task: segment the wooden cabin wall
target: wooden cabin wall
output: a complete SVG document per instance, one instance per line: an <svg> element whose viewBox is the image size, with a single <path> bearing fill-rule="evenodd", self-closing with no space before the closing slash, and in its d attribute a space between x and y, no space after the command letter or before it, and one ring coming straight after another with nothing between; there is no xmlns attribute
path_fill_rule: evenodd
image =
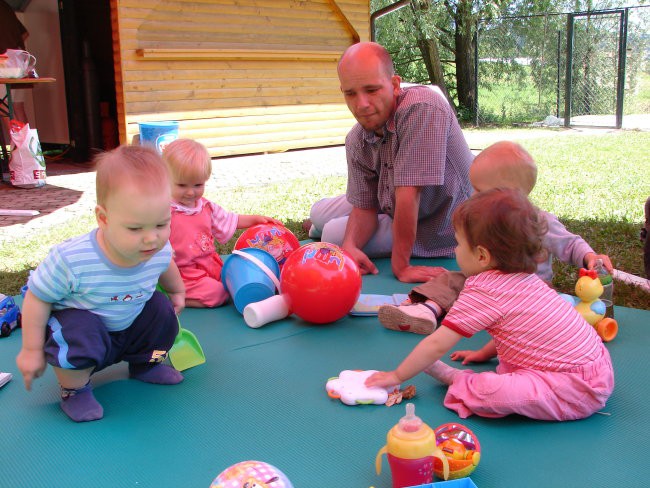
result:
<svg viewBox="0 0 650 488"><path fill-rule="evenodd" d="M111 0L119 129L121 142L131 142L138 133L138 122L179 120L179 136L195 139L204 144L213 157L342 144L354 120L344 103L336 73L336 63L341 53L353 42L369 40L369 1L363 0Z"/></svg>

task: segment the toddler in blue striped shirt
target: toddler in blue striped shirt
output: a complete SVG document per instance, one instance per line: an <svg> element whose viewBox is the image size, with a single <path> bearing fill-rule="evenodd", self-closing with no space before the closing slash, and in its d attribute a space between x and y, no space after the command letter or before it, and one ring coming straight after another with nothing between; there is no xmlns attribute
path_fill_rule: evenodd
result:
<svg viewBox="0 0 650 488"><path fill-rule="evenodd" d="M16 361L28 391L33 380L43 374L49 362L61 387L61 408L73 420L79 422L103 418L103 408L95 398L90 381L91 374L123 360L129 363L129 377L145 382L170 385L183 381L183 375L163 362L178 332L177 314L184 308L185 290L169 244L170 224L170 184L166 165L154 150L138 146L123 146L98 156L96 170L97 204L95 211L98 227L87 234L73 238L55 246L30 277L23 305L23 344ZM159 282L169 295L169 299L155 289Z"/></svg>

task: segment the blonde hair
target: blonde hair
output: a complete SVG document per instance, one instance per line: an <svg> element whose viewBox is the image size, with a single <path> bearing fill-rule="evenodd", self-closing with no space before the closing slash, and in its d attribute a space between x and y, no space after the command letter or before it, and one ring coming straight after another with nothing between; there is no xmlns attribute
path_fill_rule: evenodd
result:
<svg viewBox="0 0 650 488"><path fill-rule="evenodd" d="M516 188L528 195L533 189L536 183L537 175L537 168L533 158L520 144L509 141L499 141L487 147L476 157L470 169L470 179L476 175L477 167L488 172L483 175L488 179L489 187L501 187Z"/></svg>
<svg viewBox="0 0 650 488"><path fill-rule="evenodd" d="M156 192L167 191L170 187L168 170L157 151L149 147L134 145L122 145L110 151L99 154L94 160L96 171L96 185L97 203L104 207L108 198L120 187L131 184L145 192Z"/></svg>
<svg viewBox="0 0 650 488"><path fill-rule="evenodd" d="M198 142L191 139L177 139L167 145L163 152L163 158L167 165L171 174L174 178L182 180L191 179L201 179L206 182L211 175L212 169L211 158L205 146Z"/></svg>

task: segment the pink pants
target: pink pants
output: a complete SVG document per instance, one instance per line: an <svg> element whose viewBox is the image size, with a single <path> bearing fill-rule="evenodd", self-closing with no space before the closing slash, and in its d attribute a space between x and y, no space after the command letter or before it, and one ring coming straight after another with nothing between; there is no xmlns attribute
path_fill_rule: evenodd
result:
<svg viewBox="0 0 650 488"><path fill-rule="evenodd" d="M464 371L455 377L447 392L444 401L446 407L457 412L461 418L466 418L474 414L484 417L502 417L512 414L519 414L533 419L562 421L586 418L604 407L614 388L614 373L609 353L603 344L600 357L592 362L567 372L558 372L523 369L515 369L506 364L499 364L495 372L476 373L469 370Z"/></svg>
<svg viewBox="0 0 650 488"><path fill-rule="evenodd" d="M186 290L186 299L193 299L201 302L204 306L210 308L222 305L228 300L229 295L222 282L206 276L206 277L200 279L192 282L185 282Z"/></svg>
<svg viewBox="0 0 650 488"><path fill-rule="evenodd" d="M180 271L186 290L186 299L193 299L198 301L206 307L210 308L219 306L223 304L229 299L229 295L223 283L215 277L218 273L211 273L215 276L211 276L208 272L197 268L191 269L186 268ZM217 269L220 273L221 268Z"/></svg>

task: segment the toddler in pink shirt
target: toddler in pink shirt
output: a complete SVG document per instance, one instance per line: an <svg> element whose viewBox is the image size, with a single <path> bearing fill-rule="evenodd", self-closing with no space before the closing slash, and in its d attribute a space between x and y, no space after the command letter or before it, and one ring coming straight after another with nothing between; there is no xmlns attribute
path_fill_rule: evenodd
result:
<svg viewBox="0 0 650 488"><path fill-rule="evenodd" d="M517 414L540 420L572 420L588 417L603 407L614 389L614 374L609 354L594 328L567 302L534 273L544 253L542 238L546 232L546 220L519 190L499 188L477 193L457 208L452 218L457 241L456 260L466 279L464 287L437 330L423 339L394 371L376 373L366 380L366 385L386 387L401 384L422 371L449 386L443 404L465 418L473 414L485 417L500 417ZM469 369L461 370L439 361L463 337L469 337L483 329L494 339L488 344L499 361L496 371L477 373Z"/></svg>

